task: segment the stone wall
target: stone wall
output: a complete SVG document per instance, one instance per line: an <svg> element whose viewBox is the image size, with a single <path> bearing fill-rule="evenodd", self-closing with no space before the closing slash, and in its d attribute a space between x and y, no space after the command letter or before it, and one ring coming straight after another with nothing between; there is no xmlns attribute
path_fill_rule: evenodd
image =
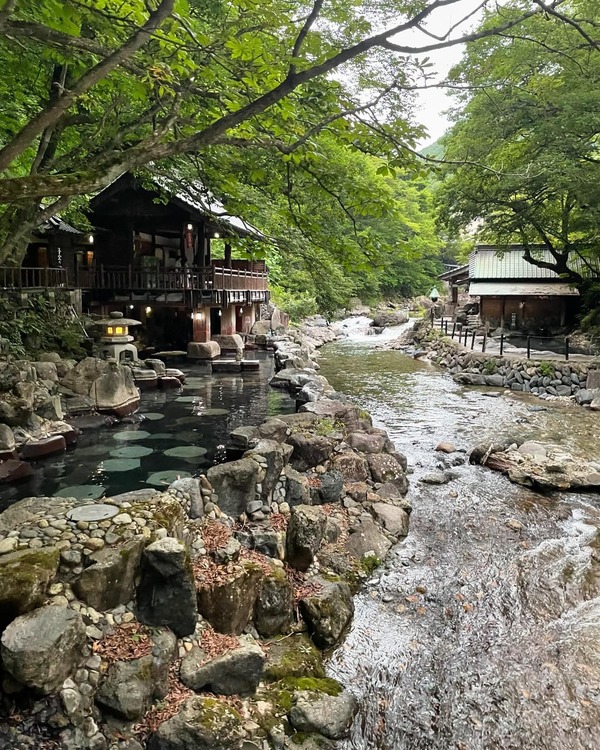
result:
<svg viewBox="0 0 600 750"><path fill-rule="evenodd" d="M451 374L457 382L468 385L488 386L530 393L542 398L555 397L573 397L578 404L587 405L600 409L600 360L596 359L584 362L551 360L517 359L470 351L460 344L436 331L416 332L417 342L428 351L428 359Z"/></svg>

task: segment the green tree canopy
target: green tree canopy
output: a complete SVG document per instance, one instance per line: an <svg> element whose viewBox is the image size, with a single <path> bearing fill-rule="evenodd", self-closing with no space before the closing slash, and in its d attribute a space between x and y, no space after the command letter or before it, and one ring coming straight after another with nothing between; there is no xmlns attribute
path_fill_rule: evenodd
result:
<svg viewBox="0 0 600 750"><path fill-rule="evenodd" d="M0 221L0 262L17 261L27 235L47 216L70 205L74 198L99 190L123 172L152 163L164 165L182 155L202 155L216 148L267 149L292 159L312 150L317 135L325 129L342 142L385 157L391 166L404 166L418 132L407 117L407 92L426 66L423 54L459 42L460 32L449 33L439 39L424 34L418 44L406 36L425 26L438 9L453 5L460 11L462 0L312 0L148 0L5 0L0 13L0 61L3 69L0 120L0 201L4 206ZM475 38L515 27L521 19L540 12L538 0L518 15L464 38Z"/></svg>
<svg viewBox="0 0 600 750"><path fill-rule="evenodd" d="M461 90L455 125L445 140L446 178L439 195L444 222L455 229L476 227L477 237L502 245L522 243L527 261L551 269L577 283L600 258L600 40L600 7L595 0L569 0L558 14L550 9L544 15L531 17L517 28L473 43L451 75L452 85ZM522 3L514 2L498 11L501 18L522 13ZM498 13L485 18L481 30L498 23ZM551 251L551 261L543 260L536 249L543 245ZM566 24L562 13L568 13L571 21Z"/></svg>

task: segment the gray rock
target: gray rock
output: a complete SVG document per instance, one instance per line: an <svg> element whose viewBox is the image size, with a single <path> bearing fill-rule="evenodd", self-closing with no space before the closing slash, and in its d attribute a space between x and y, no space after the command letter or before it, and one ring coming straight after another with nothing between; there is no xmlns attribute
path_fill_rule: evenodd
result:
<svg viewBox="0 0 600 750"><path fill-rule="evenodd" d="M319 648L328 648L335 645L340 639L344 631L349 624L354 613L354 607L351 590L346 582L332 582L319 578L315 578L308 581L317 583L318 587L317 591L303 598L300 602L300 610L308 626L314 641Z"/></svg>
<svg viewBox="0 0 600 750"><path fill-rule="evenodd" d="M166 537L147 546L142 557L142 570L141 579L137 592L137 610L140 621L149 625L170 627L179 638L194 632L197 619L196 588L189 555L184 544L175 538Z"/></svg>
<svg viewBox="0 0 600 750"><path fill-rule="evenodd" d="M233 447L238 448L242 450L246 450L253 446L257 441L257 436L258 432L256 427L250 426L240 426L229 433L230 441Z"/></svg>
<svg viewBox="0 0 600 750"><path fill-rule="evenodd" d="M568 385L566 384L562 385L558 385L556 389L559 396L570 396L572 392L572 388L571 384Z"/></svg>
<svg viewBox="0 0 600 750"><path fill-rule="evenodd" d="M347 737L354 717L358 709L358 703L355 697L350 693L345 691L336 696L315 693L308 691L295 691L294 696L294 704L290 712L290 722L298 732L316 732L330 739L336 740Z"/></svg>
<svg viewBox="0 0 600 750"><path fill-rule="evenodd" d="M180 672L181 681L187 686L196 691L207 689L217 694L224 695L254 695L261 677L265 660L265 654L258 644L251 642L243 642L240 646L207 661L206 655L200 648L196 647L182 660Z"/></svg>
<svg viewBox="0 0 600 750"><path fill-rule="evenodd" d="M14 435L12 429L8 425L4 424L0 424L0 453L8 452L12 452L15 448L15 440Z"/></svg>
<svg viewBox="0 0 600 750"><path fill-rule="evenodd" d="M386 443L386 439L383 435L377 434L371 434L363 432L355 432L349 434L346 439L346 441L353 449L363 453L373 454L383 452Z"/></svg>
<svg viewBox="0 0 600 750"><path fill-rule="evenodd" d="M246 511L247 504L255 498L255 493L260 468L257 462L249 458L244 458L229 462L211 467L207 472L207 477L219 498L219 506L223 512L235 518Z"/></svg>
<svg viewBox="0 0 600 750"><path fill-rule="evenodd" d="M575 399L579 405L591 404L598 392L594 390L584 389L580 389L575 396Z"/></svg>
<svg viewBox="0 0 600 750"><path fill-rule="evenodd" d="M420 482L431 485L442 485L447 483L452 479L449 475L444 472L429 472L422 476Z"/></svg>
<svg viewBox="0 0 600 750"><path fill-rule="evenodd" d="M311 495L307 477L296 470L291 466L287 464L283 473L286 479L286 490L285 501L292 507L299 505L310 504L311 499Z"/></svg>
<svg viewBox="0 0 600 750"><path fill-rule="evenodd" d="M320 509L304 505L298 505L292 509L291 516L288 526L286 540L286 556L290 565L300 570L307 570L313 561L322 541L326 523L326 516Z"/></svg>
<svg viewBox="0 0 600 750"><path fill-rule="evenodd" d="M135 589L135 582L145 541L141 536L116 547L105 548L93 553L90 557L92 564L83 571L73 584L73 590L80 599L90 606L99 611L104 611L128 602L132 599Z"/></svg>
<svg viewBox="0 0 600 750"><path fill-rule="evenodd" d="M211 360L219 356L221 352L221 348L216 341L210 341L206 342L188 342L187 355L189 359L204 360Z"/></svg>
<svg viewBox="0 0 600 750"><path fill-rule="evenodd" d="M403 495L408 491L408 481L406 477L405 472L399 460L394 456L390 454L378 454L368 456L368 462L372 477L375 482L386 483L392 483L397 487L400 494Z"/></svg>
<svg viewBox="0 0 600 750"><path fill-rule="evenodd" d="M356 530L351 534L345 544L345 548L349 555L354 558L359 560L366 556L371 555L383 560L392 545L388 539L381 531L373 521L364 519L360 524Z"/></svg>
<svg viewBox="0 0 600 750"><path fill-rule="evenodd" d="M147 750L241 750L245 734L242 718L238 712L226 704L204 696L195 696L184 703L178 714L160 725L157 731L148 739Z"/></svg>
<svg viewBox="0 0 600 750"><path fill-rule="evenodd" d="M204 585L200 580L197 595L198 611L212 626L216 630L223 633L229 633L238 635L243 632L251 620L259 588L259 583L263 575L262 570L252 563L242 563L235 568L228 579L218 584L211 583Z"/></svg>
<svg viewBox="0 0 600 750"><path fill-rule="evenodd" d="M311 468L324 464L332 454L335 446L335 441L327 437L314 434L305 434L298 432L291 435L288 440L289 444L293 447L293 453L290 461L293 467L299 471L306 471Z"/></svg>
<svg viewBox="0 0 600 750"><path fill-rule="evenodd" d="M518 451L521 455L526 456L538 457L545 458L547 454L546 448L539 443L532 441L526 441L519 446Z"/></svg>
<svg viewBox="0 0 600 750"><path fill-rule="evenodd" d="M285 532L280 532L256 529L252 532L251 541L251 548L270 557L283 560L285 556L286 540Z"/></svg>
<svg viewBox="0 0 600 750"><path fill-rule="evenodd" d="M285 572L280 568L274 568L270 573L265 575L261 582L259 593L256 602L254 617L254 622L257 632L263 637L268 638L280 633L287 633L292 625L294 617L293 598L293 590Z"/></svg>
<svg viewBox="0 0 600 750"><path fill-rule="evenodd" d="M41 605L45 598L49 585L55 578L58 568L60 551L52 546L36 550L32 549L10 552L0 556L0 631L13 619ZM11 514L10 508L2 516ZM17 512L17 508L13 505L13 513Z"/></svg>
<svg viewBox="0 0 600 750"><path fill-rule="evenodd" d="M262 423L257 429L258 434L262 438L279 442L285 441L288 435L289 431L288 425L280 419L276 418L271 418Z"/></svg>
<svg viewBox="0 0 600 750"><path fill-rule="evenodd" d="M590 369L587 374L586 388L590 390L595 390L600 389L600 369Z"/></svg>
<svg viewBox="0 0 600 750"><path fill-rule="evenodd" d="M162 699L167 695L169 688L168 681L169 667L177 652L177 642L173 633L165 631L152 637L154 643L152 653L137 659L126 661L117 661L110 664L96 694L96 701L100 706L116 716L132 721L141 718L146 712L154 699Z"/></svg>
<svg viewBox="0 0 600 750"><path fill-rule="evenodd" d="M240 542L232 536L227 542L225 546L214 551L214 557L217 563L226 564L234 561L238 559L240 554L241 546Z"/></svg>
<svg viewBox="0 0 600 750"><path fill-rule="evenodd" d="M335 469L319 475L320 485L317 490L317 494L319 502L324 504L339 503L343 491L344 479L341 473Z"/></svg>
<svg viewBox="0 0 600 750"><path fill-rule="evenodd" d="M375 520L387 530L391 534L396 537L402 537L408 535L409 525L409 514L402 508L383 503L375 503L369 508Z"/></svg>
<svg viewBox="0 0 600 750"><path fill-rule="evenodd" d="M497 374L485 375L485 381L486 385L493 387L502 387L505 383L505 379L503 375Z"/></svg>
<svg viewBox="0 0 600 750"><path fill-rule="evenodd" d="M335 452L330 460L330 469L339 471L343 476L346 481L357 481L361 482L370 479L370 474L369 465L365 456L360 454L348 451Z"/></svg>
<svg viewBox="0 0 600 750"><path fill-rule="evenodd" d="M4 668L17 680L28 687L37 689L44 693L50 693L56 690L74 670L81 656L86 637L85 626L79 614L73 610L57 606L46 606L16 618L7 627L2 635L0 650Z"/></svg>

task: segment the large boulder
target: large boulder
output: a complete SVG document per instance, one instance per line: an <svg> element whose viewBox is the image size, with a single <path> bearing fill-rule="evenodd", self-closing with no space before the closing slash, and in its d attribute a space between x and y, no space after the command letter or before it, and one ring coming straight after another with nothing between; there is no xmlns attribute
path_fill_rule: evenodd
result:
<svg viewBox="0 0 600 750"><path fill-rule="evenodd" d="M383 560L392 546L390 541L381 531L373 521L369 520L363 520L358 527L349 537L345 544L345 548L349 555L354 558L359 560L365 557L373 556Z"/></svg>
<svg viewBox="0 0 600 750"><path fill-rule="evenodd" d="M254 622L257 632L263 637L271 637L277 634L288 632L294 621L293 590L287 576L281 568L273 567L270 573L266 574L262 579L255 607Z"/></svg>
<svg viewBox="0 0 600 750"><path fill-rule="evenodd" d="M376 521L387 531L395 537L403 537L408 534L409 526L409 515L405 509L400 507L380 502L381 503L373 503L370 507L370 511Z"/></svg>
<svg viewBox="0 0 600 750"><path fill-rule="evenodd" d="M252 618L259 587L259 583L263 574L261 569L253 563L244 563L234 567L227 580L221 583L210 582L204 585L200 579L198 583L197 600L199 613L219 632L240 635L248 625Z"/></svg>
<svg viewBox="0 0 600 750"><path fill-rule="evenodd" d="M194 632L198 614L194 576L188 552L184 544L176 538L166 537L149 545L143 553L141 579L137 592L137 607L139 620L149 625L170 627L179 638Z"/></svg>
<svg viewBox="0 0 600 750"><path fill-rule="evenodd" d="M66 374L61 382L62 386L69 389L75 393L91 399L96 409L113 414L120 417L130 414L139 407L139 393L135 385L131 369L113 362L88 357L80 362Z"/></svg>
<svg viewBox="0 0 600 750"><path fill-rule="evenodd" d="M304 597L300 602L300 609L315 643L321 648L328 648L334 646L340 639L344 631L349 624L354 613L354 607L351 590L347 583L340 581L329 581L319 578L309 579L316 584L316 591Z"/></svg>
<svg viewBox="0 0 600 750"><path fill-rule="evenodd" d="M256 428L259 436L262 438L279 442L285 441L289 433L288 425L282 420L278 418L269 418Z"/></svg>
<svg viewBox="0 0 600 750"><path fill-rule="evenodd" d="M0 555L0 631L14 618L40 606L45 599L48 587L56 575L60 558L60 549L53 547L37 549L28 549Z"/></svg>
<svg viewBox="0 0 600 750"><path fill-rule="evenodd" d="M368 456L368 462L372 478L375 482L382 483L392 483L397 487L400 494L404 495L408 490L408 483L403 466L395 456L390 454L376 454Z"/></svg>
<svg viewBox="0 0 600 750"><path fill-rule="evenodd" d="M15 440L13 431L7 424L0 424L0 456L3 454L11 453L16 449Z"/></svg>
<svg viewBox="0 0 600 750"><path fill-rule="evenodd" d="M207 478L217 494L219 499L219 506L223 512L235 518L246 511L247 504L255 499L256 487L259 481L260 465L251 458L243 458L238 460L216 465L207 470Z"/></svg>
<svg viewBox="0 0 600 750"><path fill-rule="evenodd" d="M221 348L216 341L210 341L206 342L189 342L187 349L187 358L194 360L211 360L220 356L221 352Z"/></svg>
<svg viewBox="0 0 600 750"><path fill-rule="evenodd" d="M150 736L147 746L148 750L241 750L244 740L245 732L241 715L227 704L215 698L203 696L194 696L186 701L175 716L161 724L155 733Z"/></svg>
<svg viewBox="0 0 600 750"><path fill-rule="evenodd" d="M308 691L295 691L294 696L294 704L289 713L291 725L299 732L316 732L330 739L337 740L346 737L358 708L358 703L355 697L350 693L345 691L336 696Z"/></svg>
<svg viewBox="0 0 600 750"><path fill-rule="evenodd" d="M323 398L318 401L304 404L300 407L300 412L307 412L321 418L328 418L334 422L342 423L346 428L350 432L368 429L371 425L370 417L354 405L325 398Z"/></svg>
<svg viewBox="0 0 600 750"><path fill-rule="evenodd" d="M141 718L149 708L153 700L165 698L169 690L169 667L177 652L177 641L175 635L166 630L152 635L153 646L152 653L139 658L126 661L116 661L109 665L96 695L96 702L102 707L118 717L132 721Z"/></svg>
<svg viewBox="0 0 600 750"><path fill-rule="evenodd" d="M408 311L404 310L388 310L377 310L371 324L373 327L379 327L383 328L400 325L407 322L409 319Z"/></svg>
<svg viewBox="0 0 600 750"><path fill-rule="evenodd" d="M96 408L101 412L106 412L119 417L127 416L137 410L139 406L139 392L135 385L131 369L110 361L108 371L96 380L90 392L91 397L95 400Z"/></svg>
<svg viewBox="0 0 600 750"><path fill-rule="evenodd" d="M244 349L244 343L242 337L238 334L222 334L211 337L220 347L221 351L228 352L234 352L242 354Z"/></svg>
<svg viewBox="0 0 600 750"><path fill-rule="evenodd" d="M312 495L313 502L316 501L321 504L330 504L339 502L342 495L344 483L344 479L341 473L334 469L319 475L319 486L313 490Z"/></svg>
<svg viewBox="0 0 600 750"><path fill-rule="evenodd" d="M353 481L364 482L371 477L368 463L366 458L362 455L349 451L342 451L333 455L330 464L331 468L340 472L346 480Z"/></svg>
<svg viewBox="0 0 600 750"><path fill-rule="evenodd" d="M289 678L325 678L325 672L321 651L317 648L306 633L298 633L277 639L273 639L270 643L264 670L264 680L274 682Z"/></svg>
<svg viewBox="0 0 600 750"><path fill-rule="evenodd" d="M145 542L142 536L114 547L105 548L93 553L90 557L91 563L79 576L73 584L73 590L80 599L99 612L114 608L131 600L134 594L136 576Z"/></svg>
<svg viewBox="0 0 600 750"><path fill-rule="evenodd" d="M217 694L226 695L251 695L255 693L262 674L265 657L264 653L260 646L251 640L241 642L239 646L209 660L201 648L196 647L182 660L180 672L181 681L188 687L196 691L208 690Z"/></svg>
<svg viewBox="0 0 600 750"><path fill-rule="evenodd" d="M353 449L363 453L371 454L382 453L386 445L387 439L384 435L378 434L372 434L364 432L353 432L348 435L346 441Z"/></svg>
<svg viewBox="0 0 600 750"><path fill-rule="evenodd" d="M288 439L289 444L293 447L293 453L290 462L294 468L300 471L305 471L309 469L323 464L330 458L336 445L335 441L327 437L314 434L306 434L298 432L292 434Z"/></svg>
<svg viewBox="0 0 600 750"><path fill-rule="evenodd" d="M317 507L298 505L292 509L290 521L288 525L286 543L286 554L289 564L299 570L307 570L313 561L320 547L324 535L327 517L324 512Z"/></svg>
<svg viewBox="0 0 600 750"><path fill-rule="evenodd" d="M73 671L81 657L86 638L85 625L79 613L67 608L56 606L46 606L18 617L9 624L2 635L0 650L4 669L10 673L18 682L45 693L50 693L56 690Z"/></svg>

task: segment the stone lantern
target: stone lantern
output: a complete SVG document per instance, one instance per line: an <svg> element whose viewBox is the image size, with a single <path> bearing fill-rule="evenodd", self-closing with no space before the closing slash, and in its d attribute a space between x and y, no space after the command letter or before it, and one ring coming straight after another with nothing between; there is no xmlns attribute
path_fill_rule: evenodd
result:
<svg viewBox="0 0 600 750"><path fill-rule="evenodd" d="M109 318L97 321L96 325L103 327L103 331L100 341L100 354L104 359L113 358L119 362L138 361L138 353L136 347L130 342L133 342L133 336L129 335L129 326L141 325L141 321L124 317L122 313L117 311L109 313Z"/></svg>

